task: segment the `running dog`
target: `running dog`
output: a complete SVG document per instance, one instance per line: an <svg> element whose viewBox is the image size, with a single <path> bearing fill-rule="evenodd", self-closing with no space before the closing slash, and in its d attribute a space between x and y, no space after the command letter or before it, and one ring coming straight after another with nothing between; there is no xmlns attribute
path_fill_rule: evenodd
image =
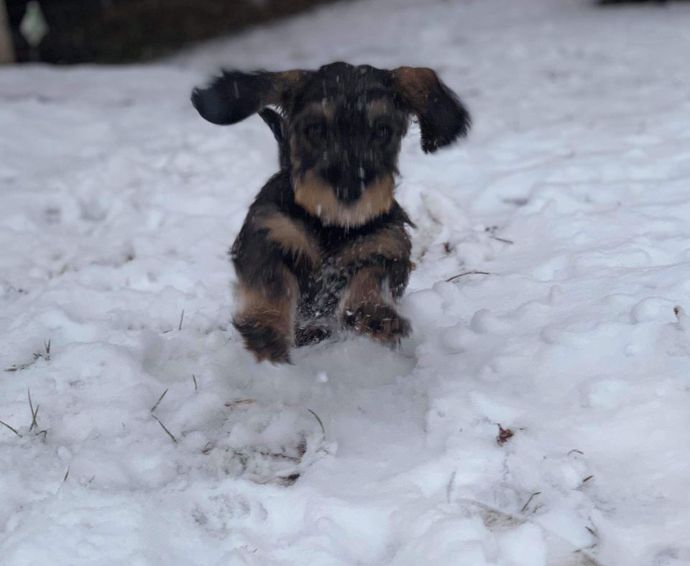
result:
<svg viewBox="0 0 690 566"><path fill-rule="evenodd" d="M238 279L236 291L238 308L232 321L257 361L290 362L290 348L318 342L342 327L395 347L411 330L410 323L397 312L395 304L405 290L412 265L410 259L411 242L405 227L414 225L393 197L400 144L412 115L419 121L423 152L433 152L468 134L471 116L458 98L429 68L400 67L392 70L336 62L313 71L257 72L224 71L205 87L193 89L192 103L203 118L217 125L234 124L258 112L272 129L280 147L280 169L259 192L230 251ZM279 107L280 115L268 107Z"/></svg>

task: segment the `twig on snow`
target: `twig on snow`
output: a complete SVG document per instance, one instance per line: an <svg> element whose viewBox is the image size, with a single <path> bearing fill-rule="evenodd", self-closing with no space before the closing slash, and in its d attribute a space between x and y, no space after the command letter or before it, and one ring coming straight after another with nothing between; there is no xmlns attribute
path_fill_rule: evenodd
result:
<svg viewBox="0 0 690 566"><path fill-rule="evenodd" d="M325 437L326 433L324 425L321 419L316 412L311 409L307 409L316 419L322 431L323 436Z"/></svg>
<svg viewBox="0 0 690 566"><path fill-rule="evenodd" d="M523 513L525 512L529 505L535 497L541 494L541 492L535 492L530 495L530 496L526 502L521 509L520 512Z"/></svg>
<svg viewBox="0 0 690 566"><path fill-rule="evenodd" d="M5 422L1 420L0 421L0 425L2 425L9 429L11 431L17 436L21 438L22 436L16 429Z"/></svg>
<svg viewBox="0 0 690 566"><path fill-rule="evenodd" d="M153 406L151 407L150 411L152 414L159 405L167 393L168 391L167 387L164 391Z"/></svg>
<svg viewBox="0 0 690 566"><path fill-rule="evenodd" d="M178 443L176 438L164 424L153 414L151 416L156 420L161 427L167 434L172 440L174 443Z"/></svg>
<svg viewBox="0 0 690 566"><path fill-rule="evenodd" d="M483 271L473 270L469 271L467 271L453 276L445 280L447 282L451 282L468 275L491 275L491 273Z"/></svg>

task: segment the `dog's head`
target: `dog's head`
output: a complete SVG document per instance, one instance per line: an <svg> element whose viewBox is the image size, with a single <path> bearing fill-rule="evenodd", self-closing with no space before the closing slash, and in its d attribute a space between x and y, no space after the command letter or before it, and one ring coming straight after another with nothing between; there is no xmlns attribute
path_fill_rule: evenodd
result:
<svg viewBox="0 0 690 566"><path fill-rule="evenodd" d="M393 191L401 139L406 132L409 115L415 115L420 123L422 148L426 152L433 152L467 134L470 123L469 114L457 97L431 69L406 67L384 70L365 65L355 66L344 63L332 63L314 71L261 72L251 73L225 71L207 87L193 90L192 101L201 116L212 123L224 125L236 123L270 105L279 106L285 119L283 126L296 202L327 225L358 226L389 210L393 200Z"/></svg>

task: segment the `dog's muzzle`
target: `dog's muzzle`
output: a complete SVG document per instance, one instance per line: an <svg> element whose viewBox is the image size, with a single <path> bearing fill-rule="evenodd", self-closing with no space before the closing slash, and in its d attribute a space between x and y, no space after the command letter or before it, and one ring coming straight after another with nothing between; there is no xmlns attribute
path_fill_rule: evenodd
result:
<svg viewBox="0 0 690 566"><path fill-rule="evenodd" d="M375 174L369 169L363 166L357 167L349 167L339 164L327 166L321 175L325 181L333 188L336 198L341 202L350 204L358 200L362 195L367 185L374 180Z"/></svg>

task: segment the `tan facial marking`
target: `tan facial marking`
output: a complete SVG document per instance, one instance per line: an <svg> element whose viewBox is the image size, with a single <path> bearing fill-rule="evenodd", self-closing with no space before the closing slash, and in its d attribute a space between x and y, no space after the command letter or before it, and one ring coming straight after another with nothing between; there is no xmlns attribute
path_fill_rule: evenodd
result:
<svg viewBox="0 0 690 566"><path fill-rule="evenodd" d="M387 175L367 185L361 197L355 203L347 204L338 201L331 186L320 178L312 171L308 171L302 176L294 175L293 180L295 195L295 202L307 211L320 219L324 225L335 225L345 227L359 226L378 216L389 211L393 203L394 181L392 175Z"/></svg>
<svg viewBox="0 0 690 566"><path fill-rule="evenodd" d="M325 101L311 103L307 105L300 115L301 116L312 116L318 118L322 118L328 121L332 121L335 115L335 108L334 104L326 100Z"/></svg>

